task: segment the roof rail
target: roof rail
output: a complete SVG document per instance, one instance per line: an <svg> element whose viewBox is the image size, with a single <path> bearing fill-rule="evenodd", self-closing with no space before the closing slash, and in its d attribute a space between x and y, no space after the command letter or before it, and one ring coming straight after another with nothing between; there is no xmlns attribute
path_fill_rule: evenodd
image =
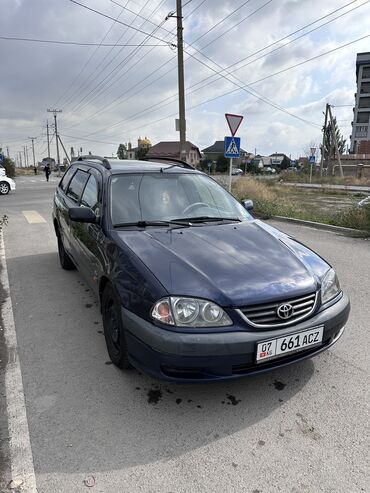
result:
<svg viewBox="0 0 370 493"><path fill-rule="evenodd" d="M174 158L164 156L164 157L161 156L155 157L154 156L150 158L145 157L140 160L146 161L150 161L161 160L171 162L182 165L182 167L189 169L195 169L193 166L184 161Z"/></svg>
<svg viewBox="0 0 370 493"><path fill-rule="evenodd" d="M94 155L89 154L89 155L78 156L77 161L94 160L100 161L106 169L111 169L111 166L108 160L107 159L100 156Z"/></svg>

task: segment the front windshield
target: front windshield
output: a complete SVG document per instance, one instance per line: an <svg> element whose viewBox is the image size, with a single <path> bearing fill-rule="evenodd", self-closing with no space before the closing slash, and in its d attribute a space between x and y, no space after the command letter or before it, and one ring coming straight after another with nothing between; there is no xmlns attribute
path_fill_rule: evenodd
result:
<svg viewBox="0 0 370 493"><path fill-rule="evenodd" d="M242 221L251 219L250 215L241 204L214 181L205 175L189 173L164 173L146 174L125 174L113 176L111 180L110 203L111 218L114 225L144 221L168 221L178 219L187 219L204 217L219 218L234 218Z"/></svg>

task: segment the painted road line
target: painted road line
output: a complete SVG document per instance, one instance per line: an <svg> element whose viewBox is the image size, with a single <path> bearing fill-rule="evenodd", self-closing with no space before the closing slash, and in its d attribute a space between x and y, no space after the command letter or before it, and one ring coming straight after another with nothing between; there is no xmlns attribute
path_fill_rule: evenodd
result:
<svg viewBox="0 0 370 493"><path fill-rule="evenodd" d="M46 223L47 221L36 211L22 211L23 214L28 222L28 223L33 224L42 223Z"/></svg>
<svg viewBox="0 0 370 493"><path fill-rule="evenodd" d="M5 294L5 298L2 307L2 316L4 327L4 335L8 354L13 356L8 361L5 370L5 387L9 440L11 477L14 481L19 480L23 482L20 488L22 492L31 493L37 493L36 483L26 410L22 378L20 364L17 351L17 343L14 319L9 284L5 253L5 247L2 233L0 233L0 263L1 267L0 282Z"/></svg>

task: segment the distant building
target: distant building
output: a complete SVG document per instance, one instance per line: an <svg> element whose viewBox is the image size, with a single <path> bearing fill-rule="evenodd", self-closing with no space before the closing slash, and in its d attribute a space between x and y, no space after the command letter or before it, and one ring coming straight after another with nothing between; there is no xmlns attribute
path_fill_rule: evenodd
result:
<svg viewBox="0 0 370 493"><path fill-rule="evenodd" d="M150 148L146 156L148 158L152 159L160 157L167 157L171 158L180 159L180 145L179 141L162 141L155 145ZM188 140L186 143L186 162L196 167L198 165L201 158L201 154L198 147L193 144Z"/></svg>
<svg viewBox="0 0 370 493"><path fill-rule="evenodd" d="M275 167L276 166L280 166L284 159L284 158L289 159L287 155L283 153L275 153L270 155L271 160L270 165Z"/></svg>
<svg viewBox="0 0 370 493"><path fill-rule="evenodd" d="M133 148L131 142L128 143L127 148L127 159L137 159L137 152L143 149L147 149L151 148L152 145L150 140L146 137L142 140L139 136L138 142L138 146Z"/></svg>
<svg viewBox="0 0 370 493"><path fill-rule="evenodd" d="M370 52L366 52L364 53L358 53L356 60L356 73L357 91L355 94L354 118L352 124L352 131L350 153L367 153L370 145L370 71ZM368 144L364 148L364 142L368 142Z"/></svg>
<svg viewBox="0 0 370 493"><path fill-rule="evenodd" d="M222 140L220 141L215 141L214 144L202 150L204 157L205 158L212 161L217 161L218 156L224 156L224 141ZM243 164L249 160L250 161L255 156L241 148L240 151L240 158L233 158L233 165L236 166Z"/></svg>

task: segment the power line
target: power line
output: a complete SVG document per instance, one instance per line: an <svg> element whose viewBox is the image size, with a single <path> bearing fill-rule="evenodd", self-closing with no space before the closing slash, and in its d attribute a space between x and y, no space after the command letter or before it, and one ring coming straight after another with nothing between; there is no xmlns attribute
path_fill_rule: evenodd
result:
<svg viewBox="0 0 370 493"><path fill-rule="evenodd" d="M248 0L243 2L239 7L235 9L225 17L219 21L209 29L202 35L192 42L194 43L198 41L198 40L202 38L216 28L223 22L239 10L245 5L252 0ZM91 120L95 116L105 111L124 96L128 92L133 88L131 87L126 90L117 97L107 106L93 113L87 120ZM243 20L245 20L253 15L258 12L262 8L273 0L269 0L269 1L259 8L244 18ZM177 57L173 57L156 70L149 75L152 75L162 67L166 65L171 62L171 60ZM202 5L206 2L203 0L194 10L185 17L185 19L189 16ZM138 83L136 83L134 87L135 87L149 77L147 76L142 80ZM162 76L156 79L152 82L159 80L167 74L165 72ZM220 37L220 36L206 45L208 46L214 42ZM121 77L109 86L110 87L120 79ZM123 100L126 101L132 97L133 95ZM90 103L96 99L95 97L89 101ZM73 126L68 128L74 128L76 125ZM98 97L103 93L101 92ZM122 101L120 104L124 103ZM84 123L86 120L84 118ZM126 75L127 71L126 73L123 75ZM149 52L150 53L151 49Z"/></svg>
<svg viewBox="0 0 370 493"><path fill-rule="evenodd" d="M99 88L102 84L105 86L105 81L108 80L112 73L125 63L129 61L141 47L134 50L129 54L112 70L91 90L81 99L77 105L78 108L81 104L89 95L98 90L99 92ZM121 53L122 49L95 75L87 85L88 88L97 78L100 74L104 73L107 68L117 57ZM153 10L150 15L154 15L159 9L163 4L165 0L162 0ZM147 1L138 14L148 5L150 0ZM157 31L160 26L156 26L156 29L151 32L153 33ZM134 33L129 40L130 41L132 40L136 33ZM127 30L127 28L125 31L119 39L121 39ZM132 67L123 74L126 75ZM147 38L142 41L142 44L144 44ZM143 22L140 26L144 26L145 22ZM93 99L99 96L96 94ZM85 103L80 109L87 104ZM100 63L97 68L102 64Z"/></svg>
<svg viewBox="0 0 370 493"><path fill-rule="evenodd" d="M87 46L110 47L136 47L140 46L161 47L169 47L169 43L161 44L123 44L101 43L78 42L70 41L52 40L36 39L30 38L10 37L0 36L0 39L11 41L19 41L32 42L52 44L67 45Z"/></svg>
<svg viewBox="0 0 370 493"><path fill-rule="evenodd" d="M355 43L360 41L370 36L370 34L363 37L359 38L328 51L314 57L307 59L303 61L298 64L293 65L283 70L285 72L293 69L300 65L310 62L320 57L325 56L341 49ZM241 88L235 88L235 89L228 91L206 100L189 107L188 108L189 111L209 103L226 96L232 94L241 90ZM152 125L158 123L172 117L178 113L173 113L149 123ZM280 71L273 74L270 74L267 78L276 76L283 71ZM131 131L142 128L146 128L142 125L130 130ZM260 81L252 81L249 85L255 84Z"/></svg>
<svg viewBox="0 0 370 493"><path fill-rule="evenodd" d="M165 43L163 39L158 37L154 35L152 35L138 28L134 27L131 25L118 20L115 21L120 24L121 24L127 27L143 34L157 40L162 42ZM97 10L80 3L76 0L69 0L69 1L82 7L97 14L109 19L114 20L115 20L114 18Z"/></svg>
<svg viewBox="0 0 370 493"><path fill-rule="evenodd" d="M263 48L256 52L257 54L265 49L270 47L307 28L329 16L332 15L340 10L357 1L355 0L346 4L346 5L327 14L306 25L290 34ZM219 74L220 76L212 81L208 82L197 89L193 89L188 95L198 90L202 89L210 84L215 82L223 76ZM203 79L197 83L187 88L187 90L194 88L200 84L210 79L214 78L214 74ZM223 69L223 71L227 70L245 60L253 56L255 54L252 54L246 57ZM154 106L158 106L165 102L169 100L177 97L177 93L173 95L168 97L155 104ZM127 119L123 119L111 125L109 128L116 126L123 122L127 121ZM122 97L122 94L112 102L108 107L115 103L119 99ZM105 110L99 110L92 115L92 117L100 113ZM329 24L325 22L325 24L318 26L315 30L323 26ZM232 73L238 70L243 67L238 67L230 73ZM290 42L292 42L302 37L301 35ZM217 40L219 37L215 38L211 43ZM194 43L202 37L203 35L193 42ZM144 110L139 113L144 113L148 110ZM94 132L87 135L92 135L98 132ZM304 34L304 36L309 34L311 31ZM126 101L130 98L127 98L123 101ZM166 103L164 106L168 105L170 103ZM336 18L331 20L332 21L336 20ZM213 27L216 27L218 23ZM207 46L209 46L209 42Z"/></svg>

